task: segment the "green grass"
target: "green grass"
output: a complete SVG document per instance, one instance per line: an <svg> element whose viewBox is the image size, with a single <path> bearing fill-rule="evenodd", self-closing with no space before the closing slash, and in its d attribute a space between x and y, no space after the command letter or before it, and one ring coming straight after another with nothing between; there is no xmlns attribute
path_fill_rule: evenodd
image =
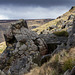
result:
<svg viewBox="0 0 75 75"><path fill-rule="evenodd" d="M68 35L69 35L67 31L59 31L52 33L58 36L63 36L68 37Z"/></svg>
<svg viewBox="0 0 75 75"><path fill-rule="evenodd" d="M73 67L74 65L75 67L75 59L74 59L70 57L66 60L65 60L62 67L63 71L65 71L69 69L71 70Z"/></svg>
<svg viewBox="0 0 75 75"><path fill-rule="evenodd" d="M69 52L68 52L65 50L63 50L57 54L56 53L53 57L52 55L52 59L51 57L50 60L46 63L42 65L42 66L37 68L36 70L36 68L31 71L30 74L25 74L28 75L35 75L36 72L36 75L63 75L65 72L66 71L69 69L71 70L75 65L75 48L71 48ZM35 73L34 74L34 72L35 72Z"/></svg>
<svg viewBox="0 0 75 75"><path fill-rule="evenodd" d="M74 9L72 9L62 15L61 15L61 18L56 19L51 21L43 25L36 28L32 29L32 31L34 31L37 32L39 35L43 31L52 26L52 25L55 25L55 27L60 20L67 21L67 22L71 22L68 20L68 18L70 15L75 15L75 13L72 12L75 12L75 8ZM60 26L61 30L64 30ZM66 23L65 24L66 24ZM61 26L61 25L60 25ZM65 28L64 28L65 29ZM57 29L58 30L58 29Z"/></svg>

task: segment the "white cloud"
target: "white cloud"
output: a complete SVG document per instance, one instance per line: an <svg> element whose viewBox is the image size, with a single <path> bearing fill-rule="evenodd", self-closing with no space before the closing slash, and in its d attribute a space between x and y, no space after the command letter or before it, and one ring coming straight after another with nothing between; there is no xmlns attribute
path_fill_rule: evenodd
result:
<svg viewBox="0 0 75 75"><path fill-rule="evenodd" d="M9 19L9 18L3 15L0 15L0 20Z"/></svg>
<svg viewBox="0 0 75 75"><path fill-rule="evenodd" d="M0 19L36 19L49 18L55 18L61 15L66 12L71 8L68 7L61 6L59 7L60 6L53 7L43 8L45 7L40 7L26 6L21 6L23 7L15 6L0 6L0 12L1 16L0 14Z"/></svg>

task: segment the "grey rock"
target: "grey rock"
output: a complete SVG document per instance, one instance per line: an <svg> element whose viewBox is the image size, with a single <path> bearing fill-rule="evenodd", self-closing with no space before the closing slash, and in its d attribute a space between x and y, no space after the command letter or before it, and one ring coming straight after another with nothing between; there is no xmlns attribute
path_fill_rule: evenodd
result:
<svg viewBox="0 0 75 75"><path fill-rule="evenodd" d="M23 27L28 28L26 21L25 21L22 19L20 20L13 23L12 22L12 26L13 30L14 28L19 29L23 26Z"/></svg>
<svg viewBox="0 0 75 75"><path fill-rule="evenodd" d="M5 34L6 44L7 42L7 47L2 54L0 58L0 69L4 71L4 72L8 75L10 74L8 72L12 73L10 75L22 75L28 72L35 67L37 66L35 65L39 66L39 61L40 61L42 56L47 54L47 48L44 40L39 37L37 33L32 31L28 30L27 23L26 25L24 20L21 20L17 22L12 24L11 23L11 27L9 27L9 31L11 32ZM7 66L8 68L6 71ZM8 67L9 66L11 67Z"/></svg>
<svg viewBox="0 0 75 75"><path fill-rule="evenodd" d="M68 20L73 20L74 19L74 15L71 14L68 18Z"/></svg>
<svg viewBox="0 0 75 75"><path fill-rule="evenodd" d="M65 21L61 19L61 21L60 19L57 23L57 25L64 25Z"/></svg>
<svg viewBox="0 0 75 75"><path fill-rule="evenodd" d="M0 70L0 75L7 75L2 71Z"/></svg>
<svg viewBox="0 0 75 75"><path fill-rule="evenodd" d="M16 47L17 48L21 47L20 46L20 42L17 42Z"/></svg>
<svg viewBox="0 0 75 75"><path fill-rule="evenodd" d="M71 71L70 74L71 75L75 75L75 66L74 66Z"/></svg>
<svg viewBox="0 0 75 75"><path fill-rule="evenodd" d="M72 30L68 38L67 47L67 48L74 47L75 45L75 19L74 17L73 24Z"/></svg>
<svg viewBox="0 0 75 75"><path fill-rule="evenodd" d="M48 49L48 53L53 53L54 51L57 51L58 49L61 50L66 47L64 45L63 46L61 46L63 42L63 44L67 44L68 37L64 37L64 36L60 37L53 34L41 34L40 37L44 39L45 42L46 42ZM57 47L60 45L60 48ZM64 47L62 48L62 47ZM61 49L60 48L61 48ZM57 49L57 50L56 50Z"/></svg>
<svg viewBox="0 0 75 75"><path fill-rule="evenodd" d="M27 48L27 47L24 43L23 46L22 44L20 48L19 46L19 50L26 50Z"/></svg>
<svg viewBox="0 0 75 75"><path fill-rule="evenodd" d="M66 75L75 75L75 66L71 69L73 70L68 70L63 74Z"/></svg>
<svg viewBox="0 0 75 75"><path fill-rule="evenodd" d="M66 49L66 47L64 43L60 44L62 45L57 45L57 48L52 52L51 56L53 56L53 55L58 53L64 49Z"/></svg>
<svg viewBox="0 0 75 75"><path fill-rule="evenodd" d="M68 70L63 74L66 75L70 75L70 70Z"/></svg>

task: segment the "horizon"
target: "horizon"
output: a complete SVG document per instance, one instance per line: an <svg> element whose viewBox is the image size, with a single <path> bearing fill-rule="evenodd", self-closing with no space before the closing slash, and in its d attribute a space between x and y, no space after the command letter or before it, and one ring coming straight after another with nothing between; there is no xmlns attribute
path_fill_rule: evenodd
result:
<svg viewBox="0 0 75 75"><path fill-rule="evenodd" d="M42 19L39 18L37 19L23 19L26 20L39 20L50 19L56 19L54 18L40 18ZM9 21L7 20L12 21L16 21L21 19L2 19L4 20L0 19L0 21Z"/></svg>
<svg viewBox="0 0 75 75"><path fill-rule="evenodd" d="M65 0L60 0L62 1L58 0L51 0L53 1L49 0L43 0L39 1L41 0L35 0L37 1L33 0L28 1L30 0L17 0L13 1L9 0L4 1L6 0L0 0L0 8L1 6L0 11L0 20L12 20L17 19L15 20L20 19L28 19L26 20L31 19L46 19L51 18L49 19L54 19L70 10L71 7L74 6L75 1L73 0L72 1L68 0L69 1Z"/></svg>

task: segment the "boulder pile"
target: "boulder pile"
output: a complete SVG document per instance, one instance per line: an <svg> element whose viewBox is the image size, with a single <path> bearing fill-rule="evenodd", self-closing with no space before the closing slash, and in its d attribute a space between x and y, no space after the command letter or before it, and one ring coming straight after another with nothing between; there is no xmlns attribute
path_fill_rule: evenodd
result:
<svg viewBox="0 0 75 75"><path fill-rule="evenodd" d="M12 24L11 25L8 29L8 31L4 34L6 42L7 47L6 47L5 51L1 54L0 59L0 68L5 74L10 75L22 75L28 72L33 68L39 65L40 65L40 60L42 56L47 54L47 47L45 41L37 35L38 34L34 32L29 30L28 29L27 23L23 20L20 20Z"/></svg>
<svg viewBox="0 0 75 75"><path fill-rule="evenodd" d="M49 33L47 34L42 34L38 35L37 33L30 30L28 28L26 21L22 20L20 20L16 22L11 24L11 25L8 29L8 30L4 35L7 47L6 48L2 54L1 53L0 60L0 75L24 75L24 74L29 72L32 69L37 66L41 66L44 62L46 62L47 59L50 59L51 56L59 52L64 49L69 50L69 48L74 47L75 47L75 17L72 24L73 25L72 28L72 30L68 32L66 31L67 32L62 31L62 32L57 32L55 35L54 33L50 34ZM68 36L60 36L61 33L63 34L67 33L66 34L68 33ZM71 73L70 75L75 75L73 74L72 73L75 73L74 70L75 72L75 66ZM67 75L67 73L66 71L64 75ZM58 37L58 33L60 33L59 35Z"/></svg>

